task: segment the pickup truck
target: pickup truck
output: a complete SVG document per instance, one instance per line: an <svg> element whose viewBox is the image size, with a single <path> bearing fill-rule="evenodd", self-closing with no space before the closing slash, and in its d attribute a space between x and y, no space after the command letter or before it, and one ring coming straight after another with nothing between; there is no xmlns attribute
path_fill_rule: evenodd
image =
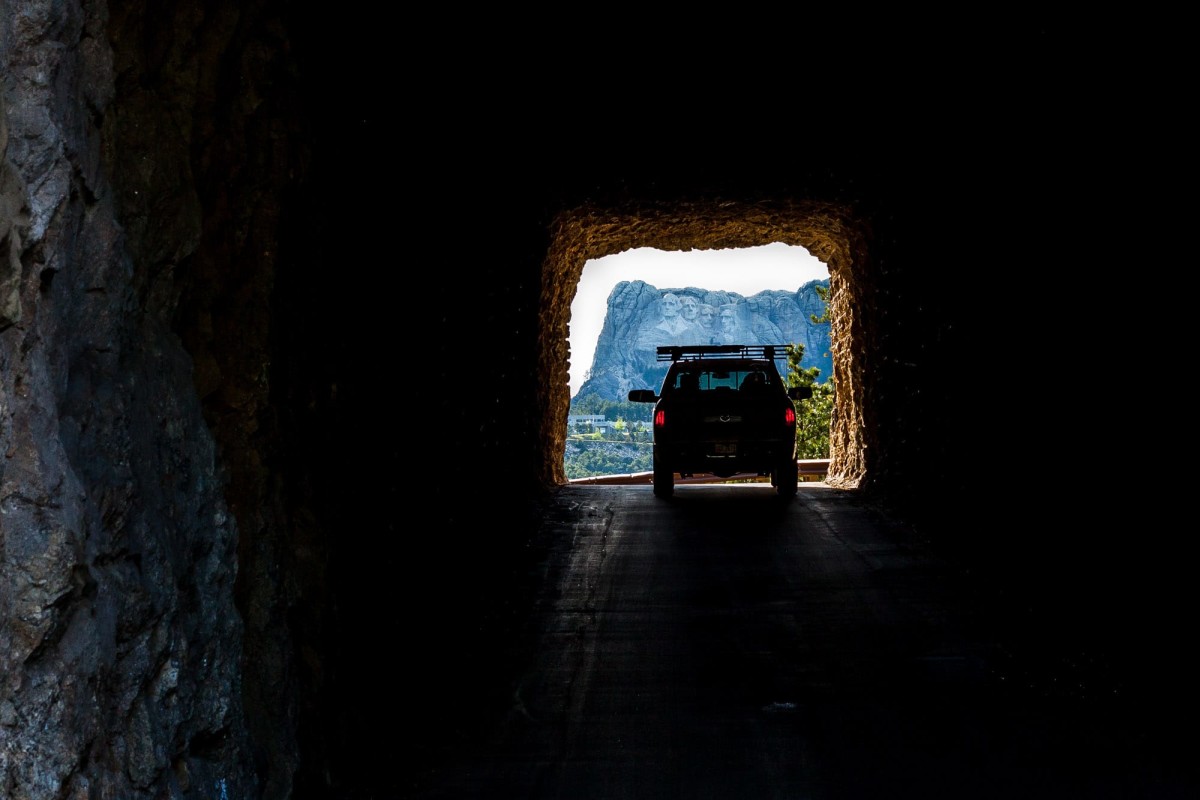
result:
<svg viewBox="0 0 1200 800"><path fill-rule="evenodd" d="M787 388L774 361L786 353L784 345L699 345L657 347L657 360L671 362L659 392L640 388L628 392L629 401L655 403L653 422L653 483L655 495L666 498L673 494L675 477L686 478L705 473L724 478L742 474L769 476L779 496L792 497L797 493L798 475L796 456L796 401L811 398L812 389L804 386Z"/></svg>

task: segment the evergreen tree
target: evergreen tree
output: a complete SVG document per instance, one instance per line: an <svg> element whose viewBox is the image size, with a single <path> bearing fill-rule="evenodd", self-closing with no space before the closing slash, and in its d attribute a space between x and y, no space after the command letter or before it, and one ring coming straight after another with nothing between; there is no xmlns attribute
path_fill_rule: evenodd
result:
<svg viewBox="0 0 1200 800"><path fill-rule="evenodd" d="M788 366L788 373L785 380L788 387L809 386L813 393L811 399L797 401L797 459L826 459L830 457L830 429L835 393L835 388L832 380L822 383L818 382L820 369L816 367L805 368L800 365L804 354L804 346L800 344L786 345Z"/></svg>
<svg viewBox="0 0 1200 800"><path fill-rule="evenodd" d="M805 351L802 344L786 345L787 355L787 375L785 380L788 387L809 386L813 393L811 399L797 402L797 457L801 459L826 459L830 457L830 430L835 394L835 387L832 378L823 383L819 382L820 369L816 367L804 368L800 366ZM827 324L830 320L828 305L828 287L817 286L816 291L825 304L825 308L820 315L809 315L813 324Z"/></svg>

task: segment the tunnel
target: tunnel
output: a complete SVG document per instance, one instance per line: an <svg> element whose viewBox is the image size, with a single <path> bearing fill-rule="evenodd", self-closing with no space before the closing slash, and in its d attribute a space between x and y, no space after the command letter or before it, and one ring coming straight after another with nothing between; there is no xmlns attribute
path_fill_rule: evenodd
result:
<svg viewBox="0 0 1200 800"><path fill-rule="evenodd" d="M415 45L423 33L380 25L373 9L223 2L8 3L0 13L0 445L0 582L0 788L21 797L365 797L473 735L504 690L488 678L504 668L506 620L522 612L531 575L522 556L542 498L562 484L568 380L570 304L586 261L640 247L680 251L802 245L830 267L836 405L829 484L875 503L1009 591L1014 602L1105 649L1136 684L1154 667L1166 703L1184 671L1177 615L1185 600L1180 535L1136 494L1116 494L1120 461L1140 457L1138 411L1114 420L1112 409L1147 362L1109 267L1131 254L1119 246L1132 191L1122 169L1100 170L1071 145L1087 126L1056 101L1052 76L1075 37L1051 27L1018 27L957 55L961 70L989 78L967 98L920 69L879 69L867 83L802 70L794 42L751 69L688 70L661 89L671 61L588 63L552 37L448 41L432 56ZM994 59L1015 49L1041 73L997 74Z"/></svg>

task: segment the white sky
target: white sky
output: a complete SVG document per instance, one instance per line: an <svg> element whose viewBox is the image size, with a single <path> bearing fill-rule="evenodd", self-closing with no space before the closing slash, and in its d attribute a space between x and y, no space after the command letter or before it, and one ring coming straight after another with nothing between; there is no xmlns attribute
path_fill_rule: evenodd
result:
<svg viewBox="0 0 1200 800"><path fill-rule="evenodd" d="M726 290L748 297L764 290L796 290L806 282L830 277L826 265L801 247L775 243L754 248L717 250L663 251L647 248L638 248L586 262L572 306L569 331L570 363L570 396L575 397L590 368L607 309L608 296L618 282L640 280L661 289L694 287L710 290Z"/></svg>

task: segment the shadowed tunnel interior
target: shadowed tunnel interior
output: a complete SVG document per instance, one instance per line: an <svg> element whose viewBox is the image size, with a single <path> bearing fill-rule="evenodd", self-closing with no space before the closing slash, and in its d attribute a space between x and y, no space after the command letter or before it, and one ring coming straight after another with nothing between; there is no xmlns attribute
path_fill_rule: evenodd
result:
<svg viewBox="0 0 1200 800"><path fill-rule="evenodd" d="M1110 460L1112 443L1094 436L1103 414L1087 386L1107 370L1102 352L1088 346L1083 332L1097 327L1086 302L1098 288L1068 265L1079 263L1078 236L1067 245L1054 231L1096 226L1092 176L991 152L967 162L936 151L894 152L754 137L724 139L722 156L677 158L625 149L617 156L598 131L585 143L578 137L545 145L545 163L453 156L457 180L423 185L422 196L437 198L418 226L428 239L459 242L452 263L472 276L469 287L435 288L432 324L445 384L463 387L427 394L431 442L417 470L441 476L430 485L403 478L413 459L402 421L383 442L373 433L380 420L393 419L390 393L368 376L388 354L387 292L373 296L385 307L355 316L378 321L358 354L340 443L367 441L390 448L368 494L424 508L398 539L389 532L367 552L339 536L330 545L344 560L333 589L342 609L382 608L386 635L414 646L415 685L443 687L419 697L378 692L395 674L388 660L361 661L348 641L339 648L347 674L334 704L352 730L380 729L419 706L435 741L452 744L484 709L505 707L509 685L486 680L504 672L506 620L520 614L525 571L509 557L523 548L536 512L527 503L560 478L567 398L565 325L574 283L585 259L638 246L682 247L743 246L779 241L811 245L794 232L813 222L803 203L837 209L826 235L848 246L830 272L841 295L835 308L842 429L835 427L835 470L853 490L869 495L973 564L981 580L998 581L1025 616L1029 635L1115 660L1137 691L1158 692L1181 663L1146 655L1174 641L1171 610L1180 590L1150 542L1171 534L1142 523L1131 506L1112 503L1100 476L1081 465ZM369 738L339 755L362 770L388 757L393 739ZM494 206L465 200L464 185L502 187ZM356 530L382 530L381 510L362 503ZM348 629L363 643L380 632L365 616ZM1071 304L1071 318L1046 312L1051 300ZM1022 236L1001 239L1015 225Z"/></svg>
<svg viewBox="0 0 1200 800"><path fill-rule="evenodd" d="M315 100L337 97L347 113L316 115L325 137L314 154L320 239L307 276L280 288L295 332L311 346L287 360L307 369L296 380L325 396L308 364L335 371L338 396L312 436L330 449L311 462L313 495L325 505L332 595L327 685L317 704L325 719L301 746L328 748L345 775L364 775L393 757L402 724L436 747L449 747L497 697L488 676L502 674L504 615L519 613L523 537L528 536L527 500L557 478L565 410L565 316L583 260L636 246L732 246L790 240L809 217L789 211L798 202L844 210L827 231L862 249L833 270L856 290L835 318L847 356L845 384L860 403L865 487L1003 580L1042 617L1060 616L1064 635L1119 641L1134 667L1154 641L1156 607L1134 585L1147 577L1125 569L1151 559L1146 550L1096 548L1092 540L1122 530L1094 485L1063 494L1079 465L1108 453L1087 422L1098 410L1085 389L1107 365L1081 335L1103 311L1092 272L1078 265L1106 261L1102 202L1113 187L1087 165L1037 146L997 150L986 137L955 142L802 133L727 122L685 148L697 126L663 109L652 132L627 140L619 120L594 114L564 132L553 107L513 109L484 85L459 101L462 112L444 116L434 98L405 128L403 147L379 106L376 85L352 83L348 70L325 77ZM397 385L394 370L417 361L438 369L438 389ZM519 114L526 143L487 132L486 122ZM556 225L570 226L580 208L601 220L580 243ZM1022 509L1013 481L1045 479L1045 496ZM987 530L959 524L979 506L993 510ZM1071 317L1050 311L1055 301L1071 304ZM364 108L376 115L363 126L355 115ZM387 74L373 62L361 74Z"/></svg>
<svg viewBox="0 0 1200 800"><path fill-rule="evenodd" d="M354 425L336 439L390 445L370 495L420 502L428 516L383 546L393 563L338 536L332 547L346 560L335 587L342 608L404 608L382 616L387 635L415 646L416 686L444 686L419 698L376 691L394 675L390 663L343 657L347 675L334 705L353 730L380 729L420 704L427 723L450 747L482 709L505 707L508 685L480 679L504 669L504 621L520 611L524 571L508 557L527 543L530 499L559 479L567 403L567 357L565 336L571 293L585 259L636 247L687 248L826 241L841 260L831 265L836 301L841 428L835 427L835 472L975 565L979 578L999 582L1028 621L1029 635L1114 659L1132 687L1153 693L1171 684L1180 662L1146 655L1175 641L1170 620L1180 590L1152 541L1169 547L1170 532L1147 524L1102 487L1116 476L1084 467L1113 458L1112 441L1096 435L1106 416L1090 386L1110 369L1106 349L1091 346L1089 333L1108 326L1104 291L1084 264L1111 260L1103 237L1112 186L1086 166L1035 145L1000 151L985 141L874 140L730 126L705 133L711 147L656 147L696 136L693 127L662 113L653 136L630 143L615 124L593 118L564 136L550 135L556 114L533 108L533 127L545 133L526 158L509 159L499 143L478 141L467 149L430 147L444 158L415 193L424 200L412 222L425 242L455 243L433 269L470 279L432 285L428 324L449 389L425 395L432 442L417 470L441 476L431 485L400 482L412 460L402 422L384 443L370 433L393 409L388 391L365 376L390 353L390 291L355 299L382 305L354 315L372 326L347 384L363 386L345 415ZM388 756L389 738L360 740L340 757L362 769ZM379 528L377 510L361 504L359 529ZM370 623L360 641L380 632ZM356 263L379 261L368 251Z"/></svg>
<svg viewBox="0 0 1200 800"><path fill-rule="evenodd" d="M16 197L14 174L47 193L27 108L51 107L75 160L51 226L0 239L15 265L25 316L4 330L4 386L40 387L21 358L44 347L74 371L46 381L27 408L59 402L79 417L113 386L152 386L165 350L191 379L150 391L197 401L203 424L172 465L204 462L204 427L237 537L207 514L183 533L236 544L230 591L245 629L217 637L200 625L178 638L239 648L235 685L245 720L195 732L166 721L146 749L147 787L243 760L263 798L385 797L478 732L509 702L507 678L522 654L510 637L540 577L532 559L543 500L560 486L569 387L567 334L573 293L586 260L638 247L680 250L801 244L830 267L837 395L831 484L879 505L996 586L1035 635L1096 654L1149 702L1191 708L1181 618L1188 596L1180 530L1118 464L1140 457L1145 398L1126 397L1125 383L1144 369L1133 299L1105 276L1128 268L1127 236L1142 198L1134 172L1098 164L1075 145L1093 129L1060 101L1061 53L1077 41L1059 30L1014 28L1003 40L953 48L958 71L986 76L967 97L925 70L883 60L865 81L800 69L795 40L774 41L780 55L705 67L696 60L581 65L578 43L544 42L519 63L495 43L476 50L453 82L432 79L461 49L416 56L412 31L379 25L375 9L312 9L300 3L130 4L74 10L62 27L42 21L50 45L28 58L9 51L4 110L15 120L0 189ZM62 606L109 594L99 557L82 569ZM125 523L107 505L79 524L93 547ZM123 337L116 367L82 333L104 324ZM62 447L79 460L125 458L80 434ZM93 755L75 772L120 783L131 770ZM145 552L172 538L166 510L149 509ZM129 675L134 686L149 686L166 658L144 658ZM81 487L109 504L109 470L101 463ZM40 60L56 59L62 91L44 95ZM994 70L1015 48L1032 78ZM93 262L111 266L103 281L73 277ZM5 445L26 430L4 419ZM122 542L114 562L143 558ZM1138 406L1114 421L1114 404ZM28 320L55 319L49 334ZM137 430L150 445L164 434Z"/></svg>

